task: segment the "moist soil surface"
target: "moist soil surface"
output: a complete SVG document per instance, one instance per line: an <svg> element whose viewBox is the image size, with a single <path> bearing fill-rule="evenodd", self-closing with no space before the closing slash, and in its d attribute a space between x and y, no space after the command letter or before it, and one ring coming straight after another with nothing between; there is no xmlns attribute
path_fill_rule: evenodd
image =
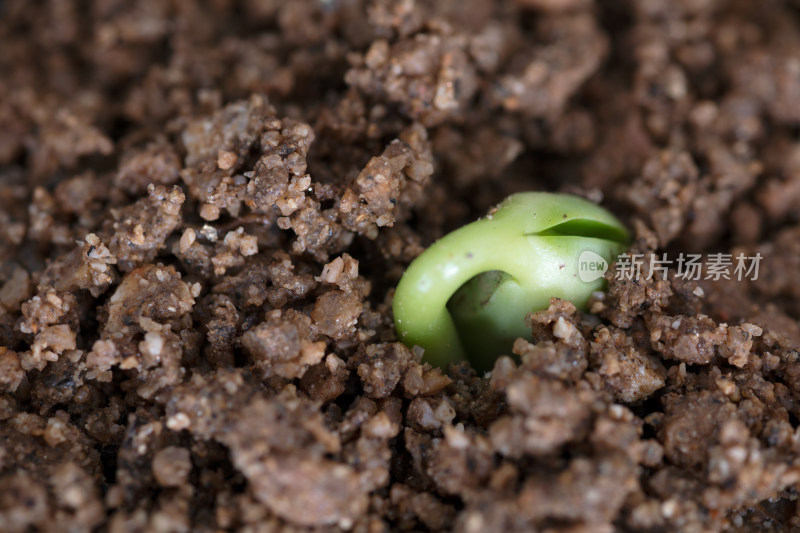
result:
<svg viewBox="0 0 800 533"><path fill-rule="evenodd" d="M47 2L4 0L0 6L0 530L8 532L339 531L755 532L800 530L800 359L800 1L628 0L436 0L206 0L62 0ZM627 280L612 264L606 293L597 293L583 311L560 299L528 317L532 338L517 340L484 376L462 362L443 370L426 365L422 352L397 342L391 309L394 288L407 265L438 237L480 216L507 195L525 189L579 194L608 208L629 226L642 275ZM711 267L740 256L763 258L744 280ZM702 253L704 269L688 277L677 258Z"/></svg>

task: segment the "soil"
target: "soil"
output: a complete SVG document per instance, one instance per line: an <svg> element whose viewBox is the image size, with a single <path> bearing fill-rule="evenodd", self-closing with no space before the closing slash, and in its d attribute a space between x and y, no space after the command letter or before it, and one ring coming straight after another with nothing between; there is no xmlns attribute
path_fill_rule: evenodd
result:
<svg viewBox="0 0 800 533"><path fill-rule="evenodd" d="M10 532L337 531L756 532L800 530L800 87L800 2L732 0L507 0L292 0L140 0L0 1L0 530ZM475 219L511 192L545 189L582 195L607 207L630 227L645 270L638 280L620 279L609 269L609 287L582 312L563 300L529 316L533 342L519 339L485 376L460 363L443 370L427 365L420 350L397 342L391 311L392 292L408 263L444 233ZM762 254L758 279L681 279L674 264L666 279L648 275L650 259L682 254Z"/></svg>

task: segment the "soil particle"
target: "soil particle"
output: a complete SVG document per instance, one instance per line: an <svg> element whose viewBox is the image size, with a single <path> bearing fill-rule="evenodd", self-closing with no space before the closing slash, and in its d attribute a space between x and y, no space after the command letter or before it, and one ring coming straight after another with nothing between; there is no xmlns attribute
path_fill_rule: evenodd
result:
<svg viewBox="0 0 800 533"><path fill-rule="evenodd" d="M141 195L146 192L149 184L171 185L179 181L180 161L178 156L170 145L151 144L140 150L132 153L120 162L120 168L114 178L114 184L129 194L134 195Z"/></svg>
<svg viewBox="0 0 800 533"><path fill-rule="evenodd" d="M587 406L595 400L592 390L572 390L567 388L558 381L542 379L534 375L522 375L510 382L505 389L506 399L513 415L505 415L491 425L490 433L493 446L501 453L516 458L524 454L541 455L552 453L562 445L570 441L580 438L588 428L590 412Z"/></svg>
<svg viewBox="0 0 800 533"><path fill-rule="evenodd" d="M614 397L618 400L625 403L635 403L646 399L665 385L666 369L659 358L637 348L632 342L630 338L619 331L600 327L590 347L590 359L595 370L603 379L606 386L613 391Z"/></svg>
<svg viewBox="0 0 800 533"><path fill-rule="evenodd" d="M242 344L252 357L256 366L264 373L265 377L276 374L286 378L302 377L309 366L319 363L325 355L325 341L312 341L312 323L308 316L288 310L283 314L279 309L268 313L267 321L249 330L241 339Z"/></svg>
<svg viewBox="0 0 800 533"><path fill-rule="evenodd" d="M466 105L478 88L475 68L466 52L467 36L462 33L455 33L445 24L429 32L421 32L392 44L384 39L375 40L363 55L356 58L345 79L348 84L373 97L378 97L401 107L406 115L428 127L442 123L449 117L463 113Z"/></svg>
<svg viewBox="0 0 800 533"><path fill-rule="evenodd" d="M164 247L166 238L181 222L180 209L185 200L185 194L177 187L169 189L163 186L149 185L148 196L126 208L111 213L115 221L106 225L105 233L110 235L108 249L117 260L121 270L130 271L137 267L154 259L159 250Z"/></svg>
<svg viewBox="0 0 800 533"><path fill-rule="evenodd" d="M361 299L358 294L348 293L338 290L334 290L325 293L317 299L310 316L314 323L317 330L322 334L339 340L354 336L356 330L355 325L362 311Z"/></svg>

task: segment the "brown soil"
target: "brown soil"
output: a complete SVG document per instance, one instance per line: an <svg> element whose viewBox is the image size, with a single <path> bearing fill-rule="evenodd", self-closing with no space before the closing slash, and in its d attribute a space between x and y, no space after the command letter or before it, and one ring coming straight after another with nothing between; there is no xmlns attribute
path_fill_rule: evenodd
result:
<svg viewBox="0 0 800 533"><path fill-rule="evenodd" d="M733 0L506 0L291 0L4 1L0 10L0 531L393 531L702 532L788 531L800 529L800 326L800 2ZM529 317L535 343L520 339L487 377L460 363L442 372L423 363L421 353L396 342L391 313L393 289L407 264L436 238L486 212L491 205L518 190L551 190L580 194L608 206L634 230L634 253L741 253L763 255L758 281L712 280L614 280L584 314L562 300Z"/></svg>

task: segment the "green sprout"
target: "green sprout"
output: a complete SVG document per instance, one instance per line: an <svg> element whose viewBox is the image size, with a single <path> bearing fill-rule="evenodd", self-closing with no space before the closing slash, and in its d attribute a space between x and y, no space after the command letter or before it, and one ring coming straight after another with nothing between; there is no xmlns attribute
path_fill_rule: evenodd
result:
<svg viewBox="0 0 800 533"><path fill-rule="evenodd" d="M395 292L393 307L396 328L400 339L409 346L417 345L425 349L425 360L441 368L453 361L467 359L478 369L490 369L498 355L509 352L516 337L530 338L531 332L524 320L528 313L547 308L552 296L568 300L583 309L592 293L603 288L605 280L602 274L613 259L626 248L629 238L626 228L606 210L582 198L561 194L528 192L511 195L485 218L464 226L440 239L413 261L404 274Z"/></svg>

